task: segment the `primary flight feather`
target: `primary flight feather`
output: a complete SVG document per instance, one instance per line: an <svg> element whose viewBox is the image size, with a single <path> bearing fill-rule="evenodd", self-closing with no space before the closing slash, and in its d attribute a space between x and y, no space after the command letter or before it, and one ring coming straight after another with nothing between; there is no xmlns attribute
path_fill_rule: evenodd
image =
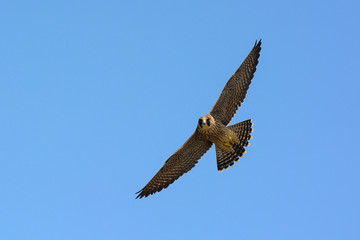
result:
<svg viewBox="0 0 360 240"><path fill-rule="evenodd" d="M196 129L192 136L166 161L164 165L150 181L146 186L136 193L138 198L146 197L162 190L166 188L181 176L192 169L198 161L211 147L214 142L216 149L218 171L222 171L230 166L234 166L234 161L239 161L239 157L242 157L246 151L244 147L249 145L248 140L251 140L252 124L251 119L229 126L227 126L245 99L249 86L256 70L261 49L261 39L258 43L256 40L254 47L241 65L228 81L221 94L210 113L200 118Z"/></svg>

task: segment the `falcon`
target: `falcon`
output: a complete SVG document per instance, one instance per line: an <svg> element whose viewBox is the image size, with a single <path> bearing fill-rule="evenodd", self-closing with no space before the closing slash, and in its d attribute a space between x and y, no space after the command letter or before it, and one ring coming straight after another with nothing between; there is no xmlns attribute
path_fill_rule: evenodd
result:
<svg viewBox="0 0 360 240"><path fill-rule="evenodd" d="M252 128L253 124L251 119L229 126L228 125L238 109L241 105L246 97L247 91L256 70L261 49L261 38L259 42L256 41L253 48L241 65L228 81L223 90L219 98L213 107L210 113L200 118L195 131L189 139L167 160L162 168L157 173L147 184L146 186L136 193L138 198L147 197L166 188L185 173L191 170L202 156L215 144L217 160L217 168L219 172L234 166L234 161L239 162L239 157L243 157L246 152L245 147L250 145L248 141L253 137L249 134L254 130Z"/></svg>

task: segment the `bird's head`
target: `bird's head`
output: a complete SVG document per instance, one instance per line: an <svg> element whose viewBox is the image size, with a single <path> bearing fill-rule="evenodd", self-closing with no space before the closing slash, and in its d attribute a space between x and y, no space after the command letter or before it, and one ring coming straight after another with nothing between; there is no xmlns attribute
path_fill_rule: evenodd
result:
<svg viewBox="0 0 360 240"><path fill-rule="evenodd" d="M200 118L199 117L198 124L198 128L201 129L205 130L209 128L213 125L215 124L215 122L214 118L210 115L209 114L204 116Z"/></svg>

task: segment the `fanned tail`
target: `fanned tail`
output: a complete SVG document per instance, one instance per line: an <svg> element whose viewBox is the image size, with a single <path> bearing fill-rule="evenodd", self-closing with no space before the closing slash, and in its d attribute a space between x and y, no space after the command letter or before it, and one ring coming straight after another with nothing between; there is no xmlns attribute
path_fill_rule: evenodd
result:
<svg viewBox="0 0 360 240"><path fill-rule="evenodd" d="M240 141L239 145L238 143L233 145L234 152L226 152L217 147L216 146L217 163L218 171L222 172L224 168L227 170L229 166L229 165L233 167L234 165L234 161L240 162L239 157L243 157L244 153L246 153L245 146L249 146L251 144L247 141L253 137L249 134L254 130L252 128L253 124L250 119L245 121L229 126L230 129L236 133Z"/></svg>

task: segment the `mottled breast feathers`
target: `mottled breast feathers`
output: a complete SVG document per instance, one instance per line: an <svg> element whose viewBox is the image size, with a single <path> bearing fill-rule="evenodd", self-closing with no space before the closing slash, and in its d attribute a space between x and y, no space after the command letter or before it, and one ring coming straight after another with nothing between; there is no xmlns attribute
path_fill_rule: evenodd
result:
<svg viewBox="0 0 360 240"><path fill-rule="evenodd" d="M202 156L209 150L214 142L217 148L218 164L218 170L226 169L230 165L231 167L245 151L244 146L247 146L247 141L251 138L250 133L252 130L250 120L231 126L227 126L245 99L249 86L254 75L260 54L261 46L261 39L258 43L256 40L254 47L241 65L228 81L223 90L219 98L208 115L199 119L198 126L193 135L167 160L163 166L149 182L146 186L139 191L137 198L141 198L149 196L166 188L185 173L191 170ZM221 139L224 131L217 131L221 133L216 135L212 134L211 129L224 129L228 128L240 136L243 133L236 133L237 127L245 123L249 125L243 132L244 138L246 142L237 144L236 147L227 152L222 153L218 148L219 144L215 139ZM210 129L208 132L199 130L199 128Z"/></svg>

